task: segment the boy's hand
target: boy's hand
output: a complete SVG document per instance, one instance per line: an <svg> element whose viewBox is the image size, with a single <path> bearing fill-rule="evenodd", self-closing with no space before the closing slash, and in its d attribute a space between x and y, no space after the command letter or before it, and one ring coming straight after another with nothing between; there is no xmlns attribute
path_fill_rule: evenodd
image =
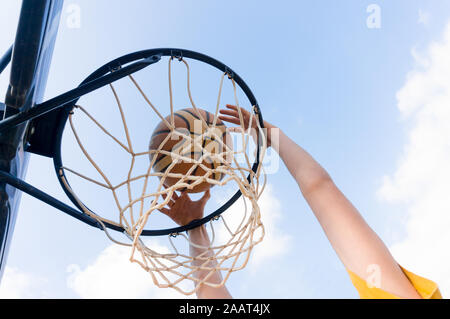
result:
<svg viewBox="0 0 450 319"><path fill-rule="evenodd" d="M241 123L239 115L239 108L241 111L243 121L244 129L248 130L251 115L248 111L242 108L232 105L226 104L227 109L221 109L220 113L224 115L219 115L219 119L223 120L223 121L235 124L241 127ZM265 121L264 122L264 126L267 130L267 147L271 147L271 130L276 127ZM252 133L259 133L257 122L258 118L254 116L252 120ZM236 128L230 128L230 131L235 132L239 132L242 127ZM252 135L256 143L256 138Z"/></svg>
<svg viewBox="0 0 450 319"><path fill-rule="evenodd" d="M182 192L178 195L174 192L171 199L167 205L170 208L161 208L160 211L168 216L176 223L181 226L187 225L192 221L197 219L201 219L203 216L205 206L210 197L210 192L208 189L200 200L194 201L191 200L187 192ZM162 193L163 198L166 199L167 195Z"/></svg>

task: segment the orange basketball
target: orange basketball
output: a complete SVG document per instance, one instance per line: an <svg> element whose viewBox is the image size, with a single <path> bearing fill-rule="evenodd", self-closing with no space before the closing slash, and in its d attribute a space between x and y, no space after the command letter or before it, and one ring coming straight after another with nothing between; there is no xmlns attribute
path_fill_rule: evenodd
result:
<svg viewBox="0 0 450 319"><path fill-rule="evenodd" d="M226 125L218 118L214 129L208 130L215 134L208 134L207 129L193 108L187 108L174 112L174 125L177 131L185 136L189 135L193 139L200 136L198 143L194 143L182 136L174 134L166 140L161 150L168 151L171 155L159 153L156 159L152 165L154 171L160 173L164 173L176 158L172 154L176 154L188 158L198 160L203 156L202 164L208 168L213 169L224 164L221 160L207 155L212 154L219 154L226 151L225 144L232 150L232 143L230 134L226 132ZM180 161L172 166L169 173L177 173L186 175L193 165L197 165L188 175L195 176L204 176L210 170L206 170L192 162ZM161 121L154 131L150 141L149 150L157 150L167 137L171 131L164 121ZM213 185L205 181L190 189L185 190L190 193L195 193L204 192ZM197 109L210 128L212 128L214 115L202 109ZM167 187L174 185L180 179L175 177L166 177L164 184ZM208 177L218 181L223 178L223 174L215 172ZM150 153L150 160L152 163L155 153ZM171 120L170 115L165 118L169 124ZM194 180L185 180L185 182L192 184ZM221 155L226 160L225 153ZM218 141L219 137L223 143Z"/></svg>

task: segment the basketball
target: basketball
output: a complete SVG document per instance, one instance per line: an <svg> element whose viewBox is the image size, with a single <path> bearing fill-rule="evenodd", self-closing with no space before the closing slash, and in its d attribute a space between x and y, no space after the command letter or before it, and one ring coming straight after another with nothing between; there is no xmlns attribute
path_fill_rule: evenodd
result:
<svg viewBox="0 0 450 319"><path fill-rule="evenodd" d="M161 149L190 159L200 160L203 156L202 164L209 168L205 171L200 165L182 160L172 166L169 173L176 173L186 175L193 165L197 166L188 174L191 176L204 176L219 181L223 178L223 174L218 172L214 172L208 176L206 174L209 169L214 169L224 164L221 160L209 155L220 154L226 151L226 145L232 150L232 144L230 134L226 132L226 125L218 118L215 128L211 130L214 118L213 114L201 109L197 109L209 127L209 131L205 126L193 108L187 108L174 112L174 125L177 132L185 136L190 136L191 139L182 136L174 134L166 140ZM152 168L156 173L164 173L177 158L168 154L157 153L150 153L150 160L152 164ZM164 121L161 121L153 132L149 146L149 151L158 150L171 131ZM203 192L209 189L213 185L205 181L191 188L185 189L189 193L196 193ZM180 178L172 177L165 177L164 186L169 187L178 182ZM170 115L165 118L169 124L171 120ZM186 179L185 182L192 184L193 180ZM197 138L198 143L193 143L191 140ZM152 163L153 157L157 154L156 160ZM223 159L226 160L225 154L222 154ZM214 133L209 135L207 131Z"/></svg>

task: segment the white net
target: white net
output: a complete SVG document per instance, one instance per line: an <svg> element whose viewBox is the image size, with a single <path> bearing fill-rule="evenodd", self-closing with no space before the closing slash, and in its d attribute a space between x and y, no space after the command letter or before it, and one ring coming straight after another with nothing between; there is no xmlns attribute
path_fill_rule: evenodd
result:
<svg viewBox="0 0 450 319"><path fill-rule="evenodd" d="M90 174L97 174L98 178L68 166L61 167L60 176L73 175L99 190L106 191L112 196L116 218L102 217L93 213L105 210L91 210L80 200L82 191L76 193L68 184L67 180L63 178L64 183L84 212L99 221L103 226L105 222L124 228L129 241L116 239L103 227L109 238L116 243L130 247L130 260L138 264L151 275L155 285L162 288L173 288L182 293L188 295L196 292L202 284L214 287L219 287L225 284L231 273L246 267L252 250L265 237L258 200L264 188L266 178L261 164L257 167L256 172L252 170L256 152L250 146L255 135L251 128L255 126L260 136L265 136L256 114L251 112L249 123L245 123L239 103L236 84L233 78L224 72L221 76L214 116L212 124L208 124L195 104L191 93L190 80L190 67L184 58L179 60L184 63L187 73L187 90L190 103L205 127L201 135L184 134L176 129L174 122L172 71L173 58L168 59L169 98L170 116L168 121L152 102L133 76L128 76L132 84L144 99L147 106L170 130L157 150L138 149L133 140L133 129L143 130L142 124L129 123L128 115L115 87L110 85L118 112L125 141L115 135L119 131L116 124L112 129L107 129L104 124L84 106L77 105L69 116L70 127L77 145L92 168ZM150 226L158 229L157 219L151 221L151 216L162 215L159 211L168 205L175 192L190 189L201 183L206 182L215 185L215 189L224 187L231 184L242 192L242 201L234 216L218 215L205 224L210 239L208 245L200 245L192 241L188 233L178 233L165 236L167 243L166 247L153 237L142 237L142 232ZM89 151L86 145L94 137L82 138L81 130L77 129L76 118L83 115L106 138L126 154L128 164L114 165L114 172L121 171L126 178L115 182L108 174L107 170L96 160L96 152L108 152L104 149ZM237 134L237 142L232 146L225 144L215 130L221 103L222 90L225 78L230 80L234 98L234 103L238 108L241 128ZM202 141L206 138L213 138L222 145L222 152L211 152L204 148L201 157L193 158L164 150L165 143L174 136L181 138L190 144L202 148ZM158 154L170 155L173 160L164 172L156 172L152 170ZM176 173L171 170L180 162L192 163L192 168L185 174ZM265 139L260 138L262 145L259 149L259 164L262 163L266 148ZM222 164L212 168L203 164L206 157ZM206 173L200 176L189 174L197 167L201 167ZM177 182L169 187L163 185L166 178L176 178ZM217 271L221 273L220 280L210 280ZM225 177L220 180L211 177L218 173ZM218 202L224 203L223 196Z"/></svg>

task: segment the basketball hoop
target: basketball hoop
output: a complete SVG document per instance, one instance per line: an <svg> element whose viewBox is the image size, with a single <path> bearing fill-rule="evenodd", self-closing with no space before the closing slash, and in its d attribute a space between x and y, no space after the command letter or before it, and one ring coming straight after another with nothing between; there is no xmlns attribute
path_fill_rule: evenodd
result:
<svg viewBox="0 0 450 319"><path fill-rule="evenodd" d="M131 247L130 260L138 264L150 274L156 286L163 288L171 287L186 295L192 294L203 284L213 287L219 287L225 284L231 273L245 267L249 260L251 250L265 237L258 200L264 188L266 180L262 164L267 145L264 130L262 115L254 96L243 80L233 71L221 62L199 53L180 49L152 49L129 54L108 63L90 75L80 86L76 98L56 99L31 114L23 114L19 117L0 124L0 130L21 121L41 116L32 123L37 129L44 119L53 119L55 136L51 143L53 147L48 156L53 157L56 173L62 187L69 198L81 212L77 212L22 181L0 174L0 179L92 225L103 229L109 238L116 243ZM174 192L192 188L202 183L223 186L234 182L239 189L222 206L200 219L183 226L160 229L148 229L149 216L168 204ZM129 132L134 126L129 124L120 95L113 82L126 76L147 105L170 130L164 142L156 149L136 150ZM76 121L79 116L89 119L106 137L129 155L131 166L116 168L127 172L127 178L115 184L98 164L86 146ZM198 136L182 135L176 130L173 120L174 115L172 73L172 63L181 63L185 66L187 94L192 108L205 127L205 131ZM218 69L221 73L214 118L209 120L205 119L195 102L191 89L190 60L200 61ZM137 71L164 59L168 60L170 108L170 121L166 119L134 76ZM124 143L102 124L102 119L91 114L88 106L79 101L79 97L105 85L110 87L126 138ZM241 121L239 149L233 149L215 133L224 81L230 81L234 95L234 103L238 108ZM202 138L212 138L220 143L222 151L214 153L203 148L202 157L195 159L178 154L168 168L161 172L152 171L157 156L166 152L163 148L165 141L174 135L180 136L193 145L202 147ZM99 188L111 192L117 212L117 219L106 218L102 212L90 210L70 184L68 175L73 175ZM63 164L61 149L66 122L80 149L79 155L89 162L101 178L97 180ZM209 225L212 243L206 247L191 242L185 232L205 224ZM223 213L242 197L244 202L243 216L234 227L230 226ZM244 125L237 93L239 87L252 107L249 127ZM164 236L169 241L172 252L158 251L152 247L151 240L145 240L145 236ZM200 248L205 252L193 257L181 250L174 238L183 238L192 246ZM170 172L179 161L190 161L193 168L186 174ZM135 163L142 157L148 158L150 153L154 154L144 172L135 173ZM256 123L257 129L255 154L249 154L252 123ZM131 196L131 185L136 182L144 183L139 196ZM209 282L208 278L217 271L224 273L222 283ZM126 235L128 241L117 240L107 229L119 231ZM218 166L205 166L202 161L206 156L222 164ZM216 237L217 223L222 223L221 228L227 235L227 239ZM124 204L119 198L118 192L123 189L128 190L128 197ZM205 173L201 177L188 173L199 166ZM168 178L177 178L177 182L164 188L164 181ZM43 149L34 147L32 142L29 150L43 154ZM206 276L199 278L194 274L200 271L208 272ZM186 281L195 283L195 289L187 288ZM30 137L31 142L39 140L39 134ZM217 173L224 177L220 179L210 177ZM231 157L231 161L224 161L225 156ZM217 261L211 266L211 260Z"/></svg>

